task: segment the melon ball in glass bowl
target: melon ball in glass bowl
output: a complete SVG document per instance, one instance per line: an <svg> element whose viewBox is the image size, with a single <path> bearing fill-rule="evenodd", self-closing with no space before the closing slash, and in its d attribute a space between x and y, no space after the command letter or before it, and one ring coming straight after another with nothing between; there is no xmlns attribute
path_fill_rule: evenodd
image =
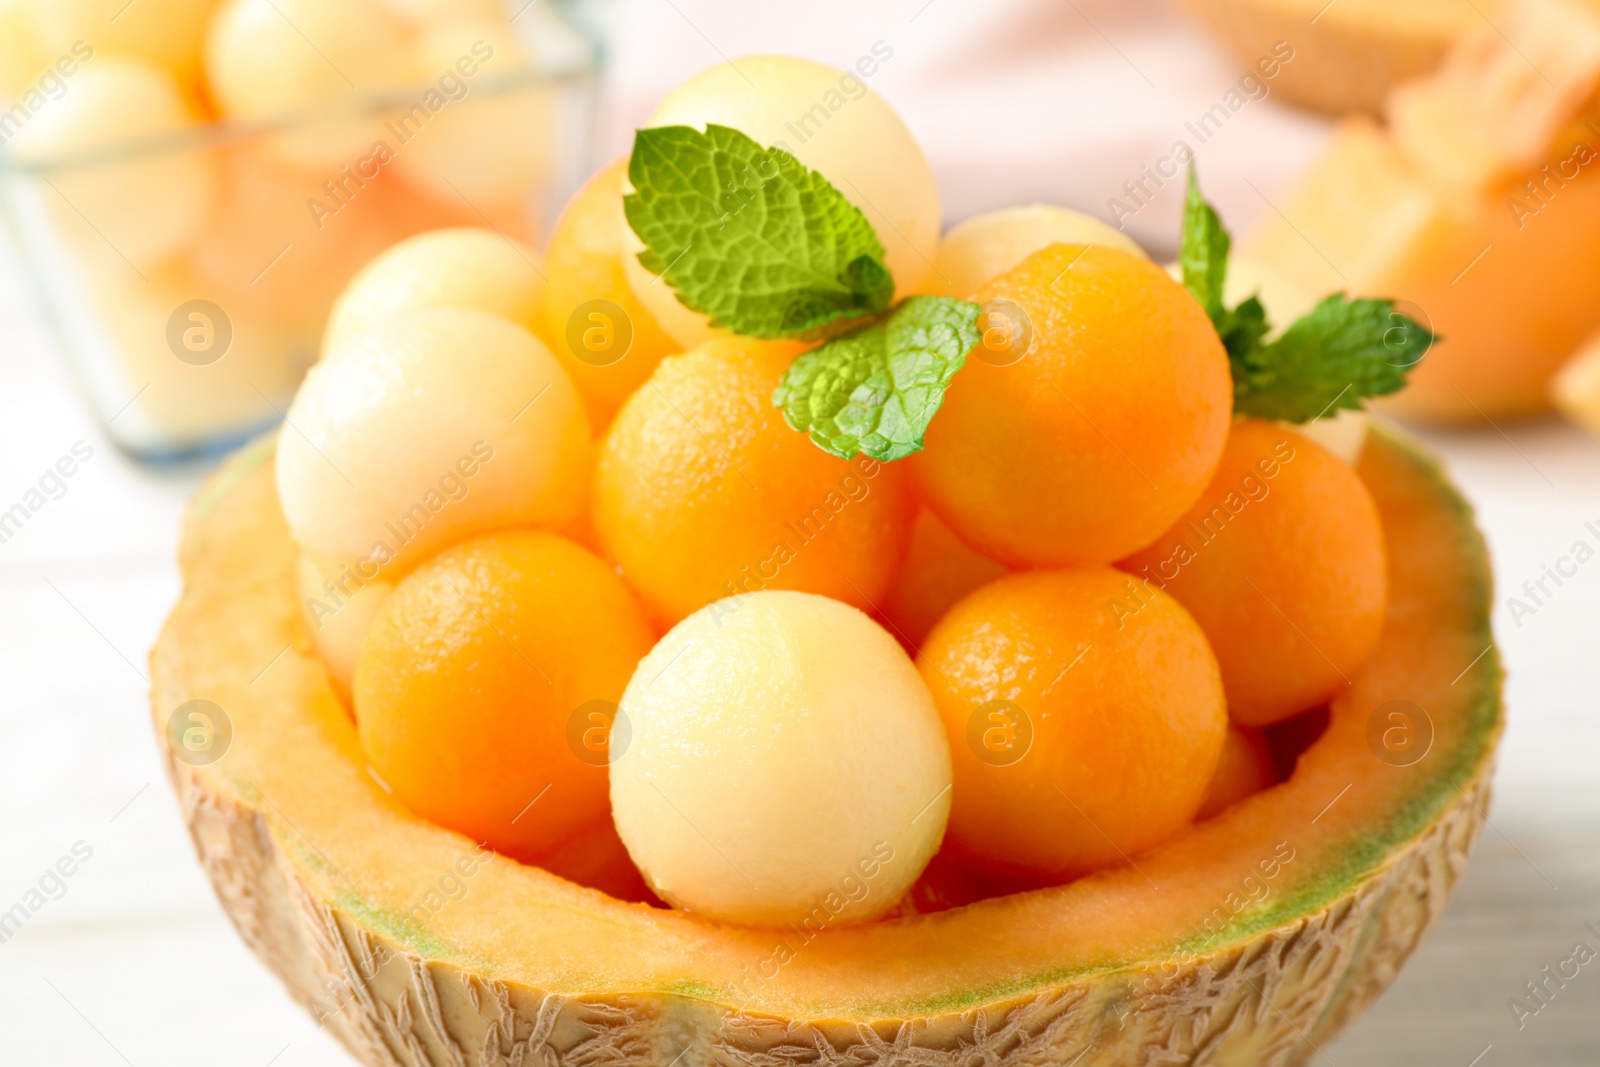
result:
<svg viewBox="0 0 1600 1067"><path fill-rule="evenodd" d="M359 113L358 102L361 95L404 87L409 74L400 26L390 14L372 0L225 0L212 20L206 41L205 62L209 90L226 118L264 119L295 112L303 118L291 129L272 136L270 143L281 161L313 171L320 182L323 171L353 163L383 138L382 124Z"/></svg>
<svg viewBox="0 0 1600 1067"><path fill-rule="evenodd" d="M640 663L624 694L618 721L626 721L626 748L614 738L610 796L617 828L631 856L655 892L670 903L711 919L758 926L793 924L813 930L874 919L889 910L916 880L941 844L950 805L951 755L932 698L905 652L885 630L850 605L814 594L767 589L710 604L676 625Z"/></svg>
<svg viewBox="0 0 1600 1067"><path fill-rule="evenodd" d="M92 54L74 74L70 89L16 129L4 148L20 163L43 166L64 161L77 161L51 172L41 199L74 255L101 276L134 277L142 283L146 272L169 261L201 228L218 190L214 161L205 151L171 148L199 128L200 118L169 71L136 57ZM148 146L164 141L169 147L154 150ZM107 144L125 146L108 152ZM0 135L12 132L8 123Z"/></svg>

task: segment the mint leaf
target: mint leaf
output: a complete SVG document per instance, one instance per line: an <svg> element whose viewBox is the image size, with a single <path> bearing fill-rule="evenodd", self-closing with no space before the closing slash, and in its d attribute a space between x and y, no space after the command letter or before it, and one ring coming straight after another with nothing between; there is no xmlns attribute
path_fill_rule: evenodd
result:
<svg viewBox="0 0 1600 1067"><path fill-rule="evenodd" d="M1336 413L1340 409L1360 410L1365 398L1394 393L1404 386L1407 375L1434 342L1434 335L1393 308L1393 301L1381 299L1349 299L1335 292L1290 326L1279 338L1233 360L1236 413L1299 423Z"/></svg>
<svg viewBox="0 0 1600 1067"><path fill-rule="evenodd" d="M708 316L713 326L756 338L814 336L830 323L886 312L892 302L894 283L884 263L885 251L864 214L825 179L782 150L765 148L738 130L709 124L704 132L682 126L638 130L628 168L634 191L623 198L628 224L647 247L638 261L669 284L686 307Z"/></svg>
<svg viewBox="0 0 1600 1067"><path fill-rule="evenodd" d="M791 428L805 432L824 450L847 460L859 452L886 463L920 450L928 424L942 403L947 386L981 336L976 324L982 308L975 304L948 298L919 296L906 299L888 317L826 343L795 358L772 396Z"/></svg>
<svg viewBox="0 0 1600 1067"><path fill-rule="evenodd" d="M1223 311L1223 294L1231 239L1215 211L1200 193L1195 167L1190 163L1179 258L1183 284L1216 322Z"/></svg>
<svg viewBox="0 0 1600 1067"><path fill-rule="evenodd" d="M1255 350L1270 329L1263 306L1258 297L1252 296L1233 309L1222 309L1212 319L1232 363Z"/></svg>
<svg viewBox="0 0 1600 1067"><path fill-rule="evenodd" d="M1271 342L1264 341L1272 329L1256 295L1229 309L1223 301L1231 239L1214 209L1204 200L1191 163L1180 248L1180 267L1184 286L1206 310L1229 357L1234 384L1234 409L1237 414L1300 423L1335 414L1341 409L1361 410L1366 398L1396 392L1437 338L1383 299L1348 300L1342 293L1330 295Z"/></svg>

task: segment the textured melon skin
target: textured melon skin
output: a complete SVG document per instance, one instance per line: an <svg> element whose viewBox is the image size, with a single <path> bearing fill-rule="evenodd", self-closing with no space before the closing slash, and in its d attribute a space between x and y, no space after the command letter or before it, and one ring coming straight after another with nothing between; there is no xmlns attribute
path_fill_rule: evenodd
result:
<svg viewBox="0 0 1600 1067"><path fill-rule="evenodd" d="M1278 909L1261 927L1236 932L1212 947L1105 967L1012 995L944 1010L844 1017L745 1013L708 997L661 992L555 993L491 976L494 965L469 966L446 950L429 951L425 938L389 936L356 901L330 892L316 868L332 863L269 798L253 795L210 767L193 767L167 752L169 770L200 859L241 935L292 992L366 1064L448 1065L729 1064L772 1065L894 1063L923 1065L1074 1064L1300 1064L1388 984L1445 905L1483 821L1499 724L1499 669L1490 651L1468 679L1488 706L1479 744L1421 830L1363 863L1343 892L1305 908ZM243 582L257 596L287 600L281 520L269 515L229 515L241 503L270 501L270 493L236 492L266 475L248 456L223 469L197 500L184 543L190 597L207 553L256 569ZM217 679L200 677L184 646L197 640L238 641L258 656L306 641L289 602L269 611L260 633L211 634L171 623L153 655L153 710L160 731L173 694L199 692ZM1433 497L1397 505L1445 510L1462 525L1481 583L1468 629L1487 635L1487 575L1464 505L1436 480ZM1425 469L1390 440L1376 436L1372 444ZM217 525L234 542L224 548L205 536Z"/></svg>

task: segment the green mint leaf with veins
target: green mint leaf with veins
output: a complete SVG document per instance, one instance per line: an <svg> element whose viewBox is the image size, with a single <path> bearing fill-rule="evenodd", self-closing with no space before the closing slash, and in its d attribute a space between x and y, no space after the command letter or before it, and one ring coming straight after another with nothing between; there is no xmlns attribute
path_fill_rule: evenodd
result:
<svg viewBox="0 0 1600 1067"><path fill-rule="evenodd" d="M682 125L638 130L627 174L634 190L623 198L627 221L646 246L638 261L668 284L686 307L708 316L712 326L758 338L817 336L830 324L880 314L890 309L894 287L881 242L863 213L823 177L782 150L765 148L738 130L710 124L703 132Z"/></svg>
<svg viewBox="0 0 1600 1067"><path fill-rule="evenodd" d="M1349 299L1337 292L1324 299L1277 338L1234 360L1236 413L1299 423L1336 413L1340 409L1360 410L1366 397L1392 394L1404 386L1408 374L1436 339L1431 333L1393 308L1393 301L1378 299Z"/></svg>
<svg viewBox="0 0 1600 1067"><path fill-rule="evenodd" d="M859 452L879 461L893 461L920 450L928 424L942 403L947 385L982 337L976 323L982 309L976 304L947 298L918 296L903 301L888 317L830 341L797 357L780 382L772 398L792 428L805 432L824 450L847 460Z"/></svg>
<svg viewBox="0 0 1600 1067"><path fill-rule="evenodd" d="M1207 312L1227 352L1234 381L1234 409L1237 414L1300 423L1335 414L1341 409L1360 410L1366 398L1397 392L1437 337L1395 309L1391 300L1346 298L1343 294L1330 295L1271 342L1264 340L1272 330L1259 299L1254 296L1229 309L1223 299L1231 239L1214 209L1203 199L1191 164L1180 249L1180 266L1183 284Z"/></svg>

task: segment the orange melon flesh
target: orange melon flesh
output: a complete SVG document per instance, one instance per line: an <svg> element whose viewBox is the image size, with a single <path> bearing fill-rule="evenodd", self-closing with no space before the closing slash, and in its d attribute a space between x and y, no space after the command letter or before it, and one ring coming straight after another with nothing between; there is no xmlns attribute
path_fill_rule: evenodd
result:
<svg viewBox="0 0 1600 1067"><path fill-rule="evenodd" d="M1452 856L1465 857L1500 729L1500 671L1488 624L1490 588L1484 550L1466 507L1433 464L1382 431L1375 432L1358 467L1381 509L1393 571L1387 623L1375 656L1332 707L1330 728L1301 758L1292 779L1242 802L1125 868L1107 870L1064 886L997 898L954 910L851 928L828 927L808 942L793 930L752 930L713 925L685 914L620 901L500 857L477 870L464 897L434 910L418 904L473 843L410 815L365 772L355 731L314 654L294 602L293 556L274 494L268 438L230 461L196 498L181 552L186 589L152 654L153 712L160 730L176 706L197 697L220 704L232 721L232 745L221 760L201 767L169 760L199 845L226 900L240 878L263 897L284 879L315 940L329 936L326 915L340 916L362 945L387 941L417 958L518 988L682 1012L695 1000L749 1015L827 1021L938 1018L958 1028L961 1010L1240 945L1328 910L1383 875L1420 837L1449 830ZM1369 749L1368 722L1377 706L1399 698L1427 709L1435 734L1426 758L1409 767L1390 766ZM298 988L284 919L239 919L247 938ZM233 823L224 842L193 811L241 812L279 857L259 872L239 857L264 846ZM1240 906L1243 880L1287 848L1295 857L1275 870L1265 899ZM1426 906L1439 906L1452 874Z"/></svg>
<svg viewBox="0 0 1600 1067"><path fill-rule="evenodd" d="M1600 274L1600 132L1585 122L1600 74L1600 12L1572 0L1540 0L1518 7L1513 31L1554 79L1546 83L1513 43L1491 29L1462 41L1439 73L1399 88L1389 99L1390 128L1356 119L1339 128L1328 151L1291 195L1264 213L1265 224L1244 246L1243 256L1311 295L1338 291L1399 299L1398 308L1443 337L1411 376L1409 388L1384 403L1397 412L1440 421L1471 421L1543 410L1549 380L1564 359L1600 321L1592 280Z"/></svg>

